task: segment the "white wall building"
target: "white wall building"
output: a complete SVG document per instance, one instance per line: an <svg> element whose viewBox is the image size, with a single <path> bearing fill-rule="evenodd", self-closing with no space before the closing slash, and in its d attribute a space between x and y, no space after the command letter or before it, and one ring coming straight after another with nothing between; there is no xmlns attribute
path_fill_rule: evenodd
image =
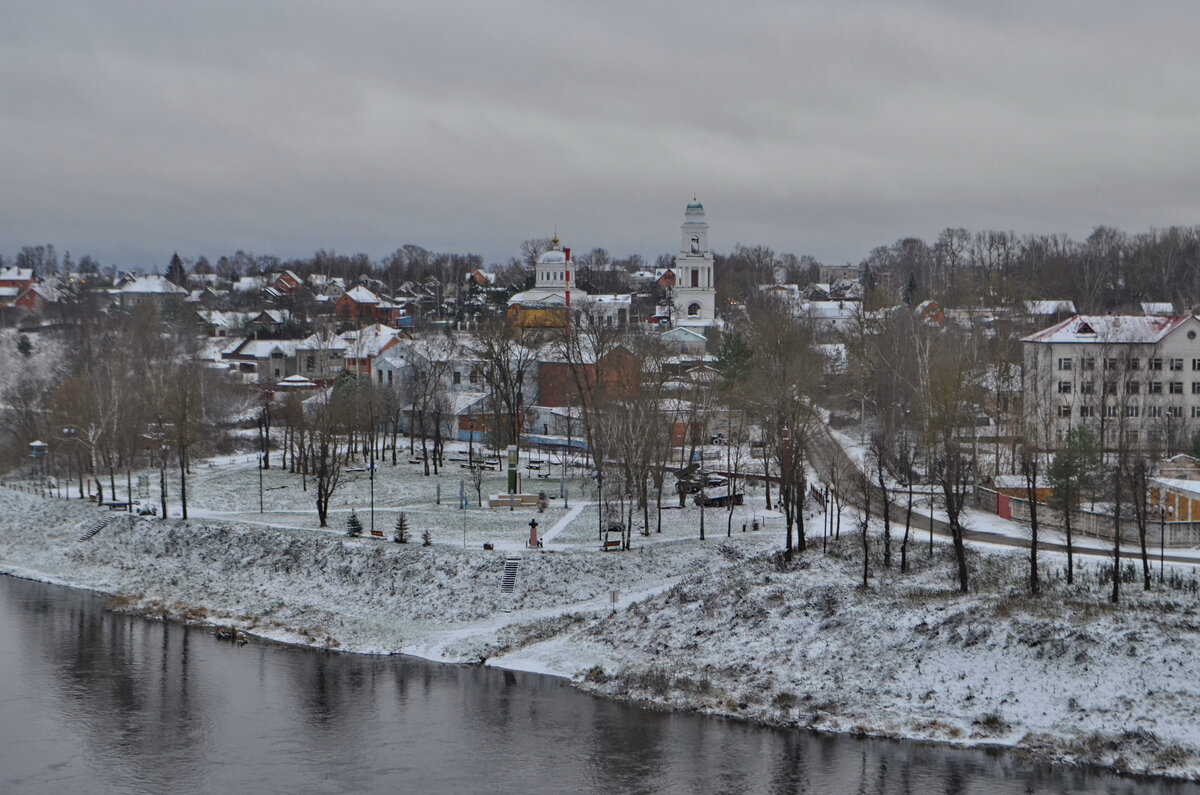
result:
<svg viewBox="0 0 1200 795"><path fill-rule="evenodd" d="M1046 436L1037 443L1045 448L1057 444L1073 427L1088 427L1110 450L1121 441L1136 447L1158 448L1164 452L1184 446L1200 425L1200 320L1193 316L1077 315L1023 339L1024 369L1024 408L1031 427L1042 430Z"/></svg>

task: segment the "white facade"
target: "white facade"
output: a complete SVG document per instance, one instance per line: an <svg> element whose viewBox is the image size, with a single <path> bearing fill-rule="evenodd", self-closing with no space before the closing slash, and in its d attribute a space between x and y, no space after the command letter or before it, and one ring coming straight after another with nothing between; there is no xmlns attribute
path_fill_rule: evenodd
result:
<svg viewBox="0 0 1200 795"><path fill-rule="evenodd" d="M566 295L569 288L572 303L578 303L589 295L574 284L574 264L570 261L567 251L560 248L558 238L554 237L552 248L540 256L535 267L535 287L516 294L509 299L509 305L520 304L562 304L566 302Z"/></svg>
<svg viewBox="0 0 1200 795"><path fill-rule="evenodd" d="M702 204L695 200L686 206L684 222L681 226L682 242L680 251L675 258L676 283L672 291L672 301L675 312L674 321L676 326L707 326L715 324L715 288L713 278L713 256L709 248L708 229Z"/></svg>
<svg viewBox="0 0 1200 795"><path fill-rule="evenodd" d="M1044 431L1039 446L1050 447L1062 441L1071 428L1086 427L1110 450L1122 442L1133 447L1149 447L1165 451L1185 446L1200 427L1200 320L1193 316L1078 315L1024 338L1024 404L1029 426Z"/></svg>

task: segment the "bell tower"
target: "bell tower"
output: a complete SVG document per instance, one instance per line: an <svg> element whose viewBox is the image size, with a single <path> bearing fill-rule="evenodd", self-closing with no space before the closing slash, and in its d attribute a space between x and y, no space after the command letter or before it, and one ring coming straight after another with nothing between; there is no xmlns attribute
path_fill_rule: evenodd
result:
<svg viewBox="0 0 1200 795"><path fill-rule="evenodd" d="M676 326L709 326L715 323L715 288L713 280L713 255L709 249L708 236L708 226L702 204L695 198L687 205L681 231L682 243L680 251L675 258L676 285L673 289L674 321Z"/></svg>

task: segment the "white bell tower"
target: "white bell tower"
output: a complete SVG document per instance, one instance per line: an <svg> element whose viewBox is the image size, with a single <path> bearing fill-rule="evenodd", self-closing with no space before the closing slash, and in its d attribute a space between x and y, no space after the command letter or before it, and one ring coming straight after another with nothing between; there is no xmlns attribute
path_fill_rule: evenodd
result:
<svg viewBox="0 0 1200 795"><path fill-rule="evenodd" d="M675 309L674 323L678 326L692 326L699 327L713 325L715 321L715 288L713 280L713 257L708 244L708 226L702 204L695 198L686 206L684 221L681 226L682 238L681 251L675 256L675 269L676 281L672 296Z"/></svg>

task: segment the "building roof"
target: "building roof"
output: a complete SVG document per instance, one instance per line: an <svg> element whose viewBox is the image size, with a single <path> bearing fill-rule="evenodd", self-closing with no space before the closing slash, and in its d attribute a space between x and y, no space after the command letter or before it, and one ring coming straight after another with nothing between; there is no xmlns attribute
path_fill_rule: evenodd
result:
<svg viewBox="0 0 1200 795"><path fill-rule="evenodd" d="M1174 308L1172 302L1143 302L1140 306L1143 314L1148 315L1170 316L1174 314Z"/></svg>
<svg viewBox="0 0 1200 795"><path fill-rule="evenodd" d="M1039 316L1062 314L1076 314L1076 308L1072 300L1030 300L1024 302L1024 307L1026 314L1030 315Z"/></svg>
<svg viewBox="0 0 1200 795"><path fill-rule="evenodd" d="M140 276L119 288L120 292L130 294L154 294L177 295L187 295L189 291L171 282L161 275L153 274L146 276Z"/></svg>
<svg viewBox="0 0 1200 795"><path fill-rule="evenodd" d="M1077 315L1023 338L1022 342L1056 343L1143 344L1155 344L1188 320L1191 316L1093 315Z"/></svg>
<svg viewBox="0 0 1200 795"><path fill-rule="evenodd" d="M375 294L363 286L359 285L346 292L345 297L359 304L377 304L380 300Z"/></svg>

